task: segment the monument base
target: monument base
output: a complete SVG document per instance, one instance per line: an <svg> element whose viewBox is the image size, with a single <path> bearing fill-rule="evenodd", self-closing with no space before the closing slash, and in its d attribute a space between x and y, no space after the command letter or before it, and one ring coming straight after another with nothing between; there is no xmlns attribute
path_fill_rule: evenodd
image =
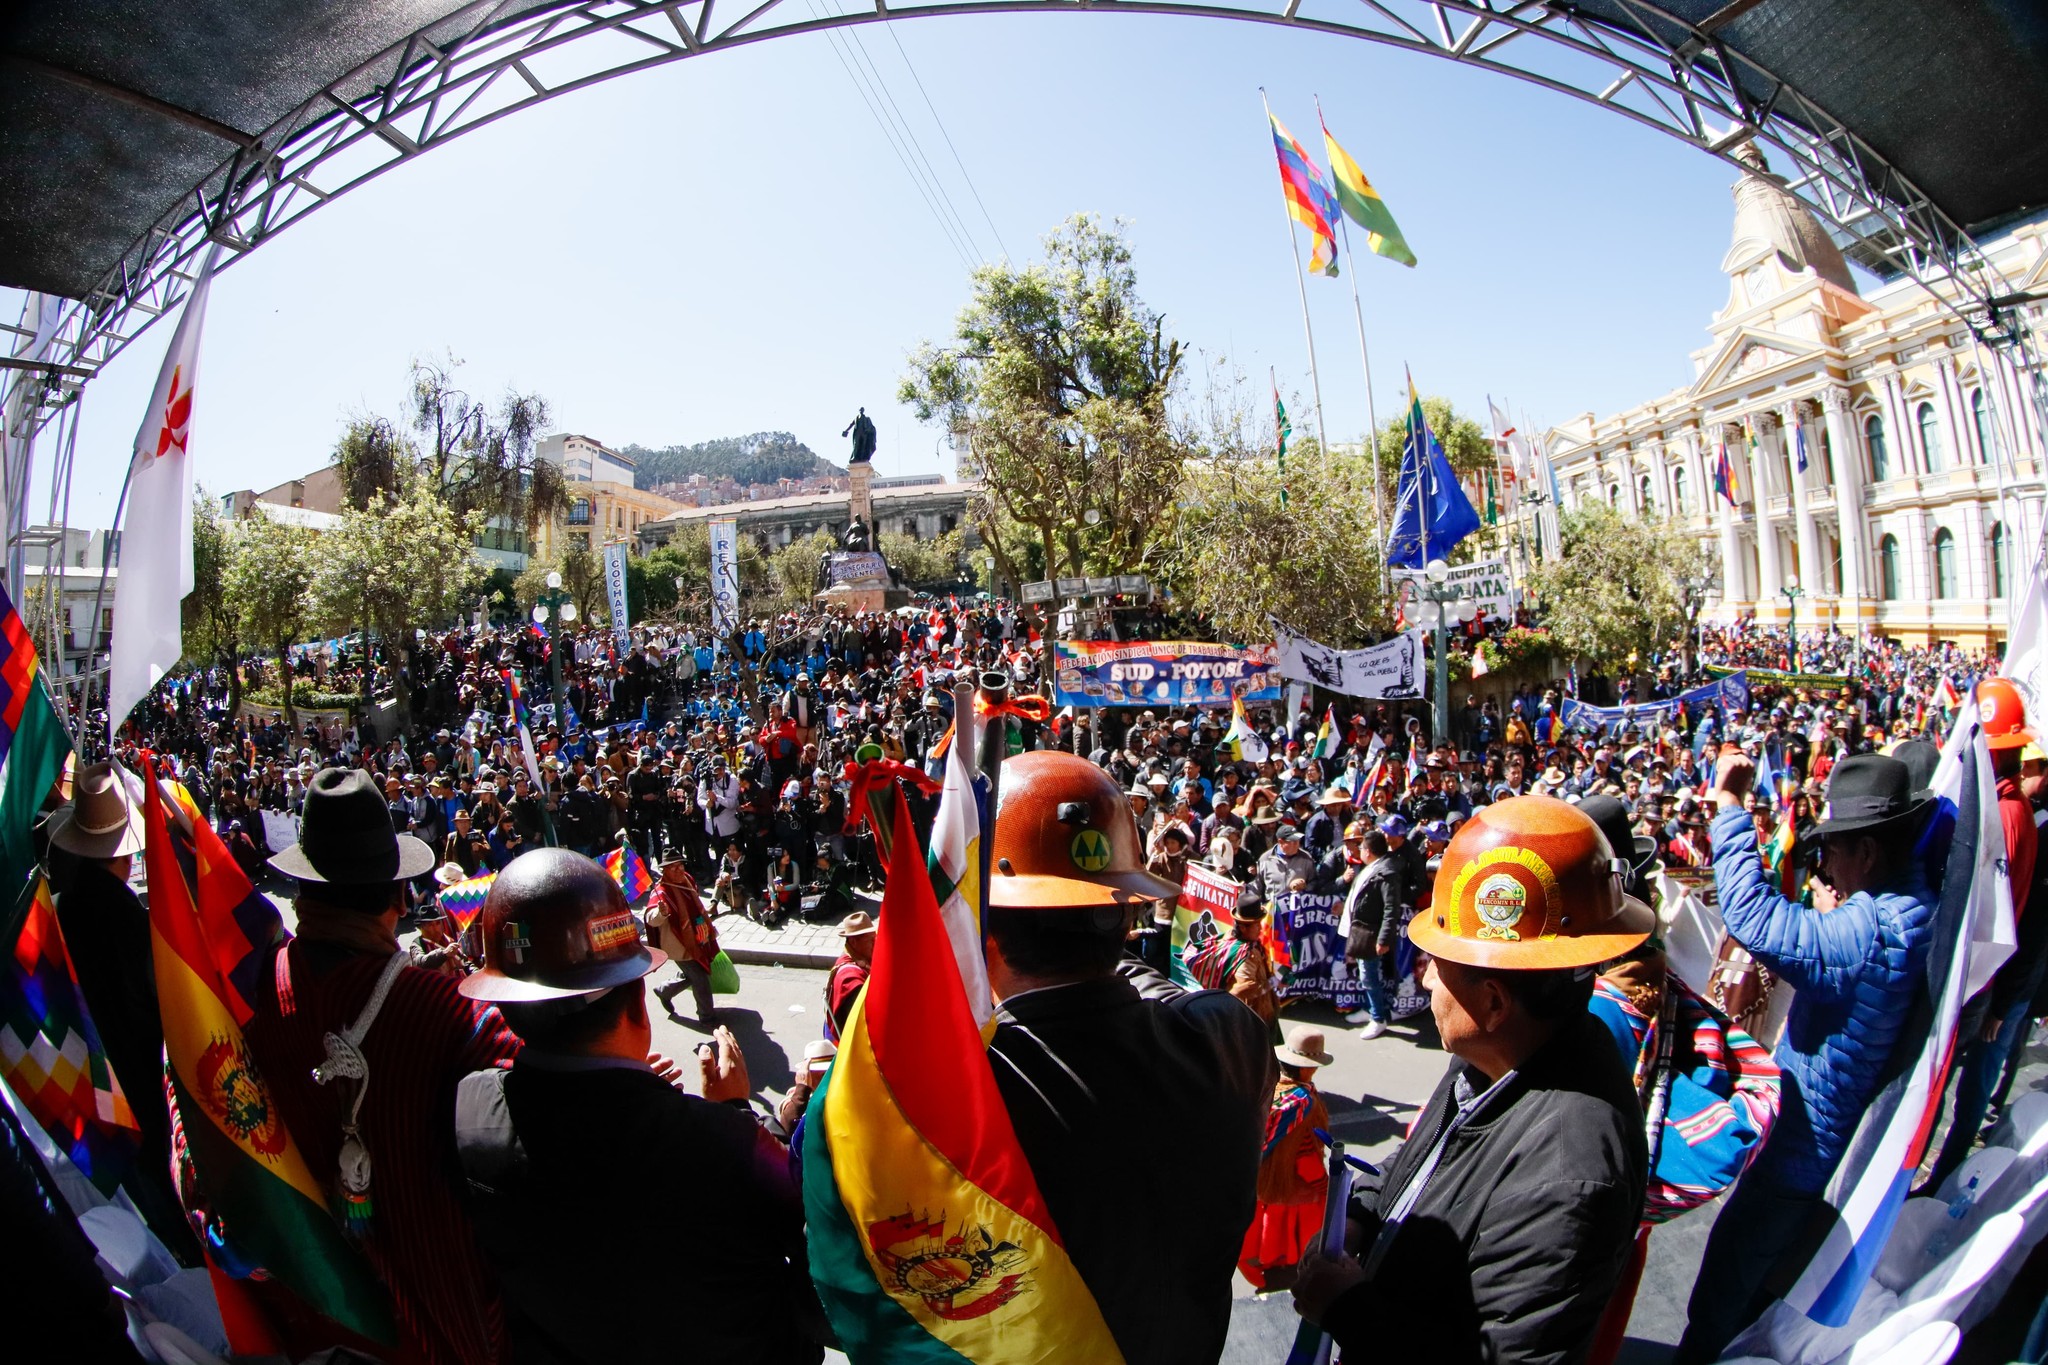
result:
<svg viewBox="0 0 2048 1365"><path fill-rule="evenodd" d="M814 595L814 604L827 610L838 609L854 612L886 612L909 604L911 595L909 591L884 584L871 582L859 584L850 583L838 584Z"/></svg>

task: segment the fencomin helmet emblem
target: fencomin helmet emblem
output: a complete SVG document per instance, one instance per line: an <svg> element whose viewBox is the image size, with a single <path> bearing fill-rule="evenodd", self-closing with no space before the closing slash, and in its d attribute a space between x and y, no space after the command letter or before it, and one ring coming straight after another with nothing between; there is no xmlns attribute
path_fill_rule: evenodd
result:
<svg viewBox="0 0 2048 1365"><path fill-rule="evenodd" d="M1476 892L1474 902L1475 911L1482 922L1476 933L1476 938L1518 941L1521 936L1515 927L1526 909L1528 892L1520 880L1504 871L1485 878Z"/></svg>

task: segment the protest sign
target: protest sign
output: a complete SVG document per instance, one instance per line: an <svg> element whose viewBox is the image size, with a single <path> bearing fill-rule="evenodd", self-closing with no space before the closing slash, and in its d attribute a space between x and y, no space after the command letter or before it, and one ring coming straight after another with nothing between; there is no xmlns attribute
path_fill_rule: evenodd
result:
<svg viewBox="0 0 2048 1365"><path fill-rule="evenodd" d="M1236 696L1253 703L1279 700L1279 679L1274 667L1272 646L1237 646L1217 643L1170 641L1060 641L1055 644L1055 705L1083 707L1158 706L1228 707Z"/></svg>
<svg viewBox="0 0 2048 1365"><path fill-rule="evenodd" d="M1191 943L1197 945L1230 932L1241 889L1240 883L1201 865L1190 863L1186 869L1172 929L1171 976L1177 983L1191 987L1197 984L1187 970L1184 960L1185 950Z"/></svg>
<svg viewBox="0 0 2048 1365"><path fill-rule="evenodd" d="M1560 719L1567 728L1583 728L1598 734L1613 726L1661 724L1673 718L1680 710L1716 706L1724 713L1750 710L1750 672L1746 670L1731 673L1713 682L1691 689L1672 698L1623 706L1602 707L1567 698L1560 704Z"/></svg>
<svg viewBox="0 0 2048 1365"><path fill-rule="evenodd" d="M1276 665L1281 676L1291 681L1314 685L1349 696L1378 699L1418 698L1422 696L1423 656L1420 631L1410 631L1378 645L1352 650L1337 650L1291 630L1278 620L1270 618L1275 634Z"/></svg>
<svg viewBox="0 0 2048 1365"><path fill-rule="evenodd" d="M1343 976L1344 939L1338 928L1342 905L1339 895L1292 891L1275 898L1266 933L1275 968L1275 989L1283 1000L1310 998L1336 1001Z"/></svg>
<svg viewBox="0 0 2048 1365"><path fill-rule="evenodd" d="M1456 591L1460 597L1474 601L1486 617L1513 621L1518 597L1505 561L1487 560L1448 568L1445 586ZM1425 571L1411 568L1395 568L1392 573L1392 581L1403 586L1401 593L1404 599L1413 597L1415 588L1425 579Z"/></svg>

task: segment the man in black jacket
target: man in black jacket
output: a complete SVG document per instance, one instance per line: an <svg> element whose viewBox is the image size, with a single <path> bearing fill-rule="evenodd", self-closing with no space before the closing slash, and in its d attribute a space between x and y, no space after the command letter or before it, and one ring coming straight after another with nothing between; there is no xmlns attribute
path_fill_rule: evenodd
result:
<svg viewBox="0 0 2048 1365"><path fill-rule="evenodd" d="M1357 847L1364 863L1348 891L1346 906L1349 920L1345 956L1354 979L1363 982L1366 1005L1346 1016L1346 1022L1362 1026L1358 1037L1368 1040L1383 1035L1392 1016L1385 970L1396 943L1403 907L1401 873L1384 835L1357 822L1347 832L1346 843Z"/></svg>
<svg viewBox="0 0 2048 1365"><path fill-rule="evenodd" d="M1351 1254L1336 1259L1311 1251L1294 1290L1297 1309L1346 1349L1392 1359L1548 1363L1582 1358L1624 1268L1642 1207L1647 1161L1640 1106L1623 1063L1605 1031L1587 1012L1593 966L1643 943L1654 920L1646 905L1624 894L1614 854L1594 822L1562 801L1535 795L1498 802L1465 823L1445 854L1430 909L1410 921L1409 936L1432 959L1426 975L1439 1032L1456 1059L1382 1179L1352 1204Z"/></svg>
<svg viewBox="0 0 2048 1365"><path fill-rule="evenodd" d="M495 881L480 918L486 966L462 982L462 994L496 1003L525 1045L511 1068L475 1072L460 1081L455 1106L456 1143L478 1239L504 1291L509 1358L524 1365L626 1365L688 1358L810 1365L822 1359L821 1317L807 1283L800 1190L782 1143L762 1129L748 1105L748 1075L732 1034L720 1028L702 1065L704 1099L677 1090L673 1067L652 1055L644 979L667 959L644 946L622 892L594 861L568 850L540 848L510 864ZM635 1186L650 1161L678 1184L689 1230L706 1248L683 1273L672 1273L679 1229L676 1205ZM656 1276L630 1293L620 1289L636 1273Z"/></svg>
<svg viewBox="0 0 2048 1365"><path fill-rule="evenodd" d="M1184 991L1122 953L1126 933L1137 908L1180 889L1146 872L1128 802L1108 774L1072 754L1037 750L1003 766L984 925L989 980L999 1006L990 1054L996 1082L1055 1226L1128 1365L1187 1365L1219 1359L1228 1329L1234 1261L1253 1212L1265 1114L1278 1073L1264 1023L1225 991ZM1176 1155L1131 1159L1132 1142L1144 1134L1171 1134Z"/></svg>

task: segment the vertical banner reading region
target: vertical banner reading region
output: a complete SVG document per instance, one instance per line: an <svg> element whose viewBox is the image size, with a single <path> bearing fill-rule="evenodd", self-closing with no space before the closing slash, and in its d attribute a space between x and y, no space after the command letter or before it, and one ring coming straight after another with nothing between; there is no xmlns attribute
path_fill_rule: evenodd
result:
<svg viewBox="0 0 2048 1365"><path fill-rule="evenodd" d="M739 599L736 546L736 523L729 518L708 522L712 600L712 621L714 634L722 639L730 635L737 625Z"/></svg>
<svg viewBox="0 0 2048 1365"><path fill-rule="evenodd" d="M620 649L627 648L630 621L627 588L627 546L622 542L605 547L603 555L607 593L613 632Z"/></svg>

